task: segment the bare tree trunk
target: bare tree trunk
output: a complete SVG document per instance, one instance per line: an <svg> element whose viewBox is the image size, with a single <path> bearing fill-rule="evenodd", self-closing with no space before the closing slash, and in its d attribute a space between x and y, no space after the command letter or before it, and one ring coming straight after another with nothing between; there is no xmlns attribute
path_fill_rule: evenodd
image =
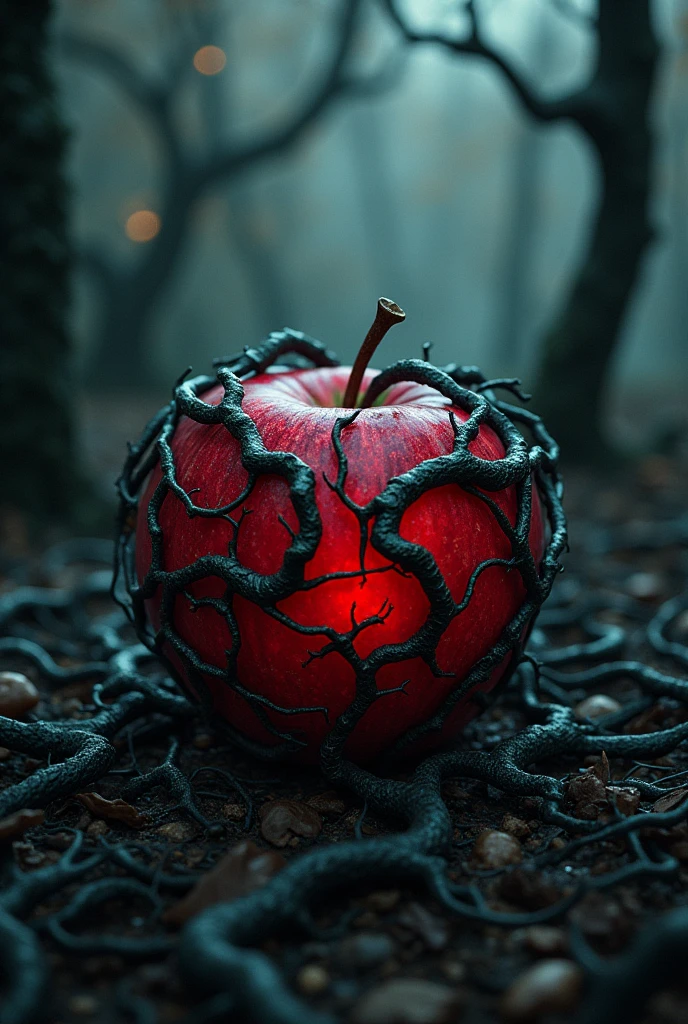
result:
<svg viewBox="0 0 688 1024"><path fill-rule="evenodd" d="M529 364L525 350L533 266L533 252L538 227L539 195L543 166L543 139L541 126L527 122L517 124L514 141L508 156L507 211L503 233L504 239L498 273L494 333L495 364L503 374L524 374ZM545 78L556 58L557 46L546 15L541 12L537 19L528 53L528 65L535 79Z"/></svg>
<svg viewBox="0 0 688 1024"><path fill-rule="evenodd" d="M587 136L598 159L601 182L600 195L589 242L571 288L543 344L536 390L536 409L544 415L568 460L605 460L609 453L603 440L604 400L613 358L637 280L643 256L652 237L648 216L653 138L650 126L650 106L660 50L652 26L649 0L599 0L599 13L592 25L597 37L597 56L589 83L555 99L543 98L505 57L491 46L482 35L476 0L465 5L470 30L464 38L416 31L406 23L394 0L383 0L393 20L409 42L438 44L454 53L480 57L498 69L526 111L540 123L571 121Z"/></svg>
<svg viewBox="0 0 688 1024"><path fill-rule="evenodd" d="M67 191L63 175L66 134L56 107L53 84L46 63L46 34L52 6L49 0L35 0L22 4L0 0L0 67L0 107L2 123L0 134L0 242L3 252L3 271L0 281L0 407L3 421L0 430L0 507L17 510L38 522L78 520L83 493L74 444L73 411L74 391L70 375L70 346L66 325L70 260L66 226Z"/></svg>
<svg viewBox="0 0 688 1024"><path fill-rule="evenodd" d="M606 461L610 453L604 439L604 402L614 355L646 250L653 235L648 214L651 185L653 140L650 124L650 104L659 53L651 22L649 0L601 0L599 16L599 55L597 75L588 89L596 107L588 130L598 156L601 179L599 199L590 241L569 294L544 341L536 389L536 406L559 442L565 459ZM598 109L605 115L598 124Z"/></svg>

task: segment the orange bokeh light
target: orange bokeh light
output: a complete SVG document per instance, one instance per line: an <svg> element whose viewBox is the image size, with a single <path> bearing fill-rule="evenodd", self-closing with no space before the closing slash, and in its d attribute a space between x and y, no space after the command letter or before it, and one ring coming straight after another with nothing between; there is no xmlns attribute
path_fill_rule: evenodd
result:
<svg viewBox="0 0 688 1024"><path fill-rule="evenodd" d="M125 231L129 239L138 243L144 243L153 239L159 232L161 225L160 217L154 211L147 209L140 209L131 214L127 219L125 223Z"/></svg>
<svg viewBox="0 0 688 1024"><path fill-rule="evenodd" d="M225 52L219 47L212 45L206 45L197 50L193 58L193 64L195 69L200 73L204 75L211 76L219 73L224 69L227 60Z"/></svg>

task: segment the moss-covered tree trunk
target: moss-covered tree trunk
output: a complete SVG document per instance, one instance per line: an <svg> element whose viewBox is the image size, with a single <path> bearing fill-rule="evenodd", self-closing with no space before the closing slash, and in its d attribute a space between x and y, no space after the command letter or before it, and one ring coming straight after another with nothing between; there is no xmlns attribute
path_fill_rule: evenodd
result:
<svg viewBox="0 0 688 1024"><path fill-rule="evenodd" d="M53 84L46 61L46 39L51 0L0 0L0 246L3 255L0 279L0 467L0 507L18 510L35 521L73 519L79 499L72 410L74 393L69 374L70 348L66 324L70 260L66 229L67 196L63 168L66 134L58 113Z"/></svg>

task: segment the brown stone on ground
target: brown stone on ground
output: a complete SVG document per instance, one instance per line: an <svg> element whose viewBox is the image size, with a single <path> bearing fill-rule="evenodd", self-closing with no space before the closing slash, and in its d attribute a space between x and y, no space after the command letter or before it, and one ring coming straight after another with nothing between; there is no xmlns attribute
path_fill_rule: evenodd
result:
<svg viewBox="0 0 688 1024"><path fill-rule="evenodd" d="M399 902L401 895L400 890L394 889L392 890L377 890L369 894L365 900L366 905L369 909L378 913L385 913L390 911L396 907Z"/></svg>
<svg viewBox="0 0 688 1024"><path fill-rule="evenodd" d="M0 746L0 762L8 760L12 755L11 750L5 747Z"/></svg>
<svg viewBox="0 0 688 1024"><path fill-rule="evenodd" d="M121 799L109 800L94 792L76 794L76 798L96 817L103 820L116 821L136 829L142 828L148 823L147 818L132 805Z"/></svg>
<svg viewBox="0 0 688 1024"><path fill-rule="evenodd" d="M455 1024L462 1006L463 999L456 990L445 985L422 979L410 978L400 978L385 982L365 994L356 1005L350 1018L351 1024Z"/></svg>
<svg viewBox="0 0 688 1024"><path fill-rule="evenodd" d="M506 832L518 838L524 838L530 835L532 830L529 824L523 820L509 813L504 816L501 827L502 831Z"/></svg>
<svg viewBox="0 0 688 1024"><path fill-rule="evenodd" d="M617 700L605 694L592 694L576 705L574 711L577 718L582 719L597 719L620 710L622 706Z"/></svg>
<svg viewBox="0 0 688 1024"><path fill-rule="evenodd" d="M189 840L194 834L194 828L189 823L181 822L170 822L159 826L156 830L157 833L165 838L169 843L180 843Z"/></svg>
<svg viewBox="0 0 688 1024"><path fill-rule="evenodd" d="M549 925L533 925L523 929L522 936L523 943L530 951L539 956L548 957L559 957L568 950L568 941L566 933L563 929Z"/></svg>
<svg viewBox="0 0 688 1024"><path fill-rule="evenodd" d="M23 716L38 704L40 697L37 688L26 675L16 672L5 671L0 673L0 715L15 719Z"/></svg>
<svg viewBox="0 0 688 1024"><path fill-rule="evenodd" d="M521 862L523 856L520 844L514 836L502 831L492 830L486 830L479 834L472 849L471 860L476 868L487 870L496 869Z"/></svg>
<svg viewBox="0 0 688 1024"><path fill-rule="evenodd" d="M299 970L296 979L297 986L302 993L310 996L319 994L325 991L328 987L330 983L330 976L326 969L320 965L316 964L307 964Z"/></svg>
<svg viewBox="0 0 688 1024"><path fill-rule="evenodd" d="M562 959L546 959L525 970L506 991L500 1002L500 1013L503 1019L517 1022L534 1020L546 1014L564 1013L574 1008L578 1002L582 989L583 976L580 968L570 960Z"/></svg>
<svg viewBox="0 0 688 1024"><path fill-rule="evenodd" d="M17 838L22 835L30 828L42 824L45 817L43 810L37 809L22 809L0 820L0 843L8 842Z"/></svg>
<svg viewBox="0 0 688 1024"><path fill-rule="evenodd" d="M261 833L264 839L280 848L286 846L294 836L313 838L319 835L322 829L322 819L319 813L312 807L298 801L286 799L271 801L262 806L259 813L261 821Z"/></svg>
<svg viewBox="0 0 688 1024"><path fill-rule="evenodd" d="M92 838L97 838L104 835L108 832L108 827L105 821L101 819L97 819L89 824L86 830L87 835Z"/></svg>
<svg viewBox="0 0 688 1024"><path fill-rule="evenodd" d="M629 594L638 599L652 602L657 600L666 592L666 581L660 574L651 572L641 572L634 572L628 579L626 585Z"/></svg>
<svg viewBox="0 0 688 1024"><path fill-rule="evenodd" d="M283 856L276 852L262 849L250 840L243 840L227 852L215 866L203 875L188 894L164 913L163 920L167 925L180 926L205 909L218 903L234 900L264 886L270 878L283 868L286 862Z"/></svg>
<svg viewBox="0 0 688 1024"><path fill-rule="evenodd" d="M214 738L211 734L204 732L195 734L192 742L194 747L199 750L208 750L213 746Z"/></svg>

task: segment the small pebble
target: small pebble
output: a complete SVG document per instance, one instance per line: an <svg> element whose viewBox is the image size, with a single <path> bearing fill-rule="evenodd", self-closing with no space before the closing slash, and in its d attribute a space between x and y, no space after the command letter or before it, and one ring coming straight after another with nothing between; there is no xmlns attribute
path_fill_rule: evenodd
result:
<svg viewBox="0 0 688 1024"><path fill-rule="evenodd" d="M89 837L96 838L105 835L109 830L105 821L98 819L91 822L86 829L86 833Z"/></svg>
<svg viewBox="0 0 688 1024"><path fill-rule="evenodd" d="M650 601L654 601L658 599L663 595L665 588L665 583L662 577L656 573L646 572L638 572L632 574L628 579L626 583L627 590L630 595L640 600Z"/></svg>
<svg viewBox="0 0 688 1024"><path fill-rule="evenodd" d="M330 976L326 969L319 965L315 964L309 964L301 968L297 975L297 988L306 995L316 995L321 993L327 989L330 983Z"/></svg>
<svg viewBox="0 0 688 1024"><path fill-rule="evenodd" d="M0 762L3 762L7 760L12 756L12 752L7 748L0 746Z"/></svg>
<svg viewBox="0 0 688 1024"><path fill-rule="evenodd" d="M388 912L395 908L399 902L401 894L399 890L379 890L373 892L368 895L365 902L367 906L370 910L382 913Z"/></svg>
<svg viewBox="0 0 688 1024"><path fill-rule="evenodd" d="M473 847L471 859L475 867L485 870L500 868L512 864L521 863L523 855L520 844L515 837L505 832L494 830L485 830L477 838Z"/></svg>
<svg viewBox="0 0 688 1024"><path fill-rule="evenodd" d="M446 978L455 984L461 982L465 979L467 972L465 964L457 960L446 960L441 965L441 969Z"/></svg>
<svg viewBox="0 0 688 1024"><path fill-rule="evenodd" d="M529 836L532 830L529 824L521 819L509 813L504 816L501 827L502 831L519 838L524 838Z"/></svg>
<svg viewBox="0 0 688 1024"><path fill-rule="evenodd" d="M0 673L0 715L13 719L20 718L39 703L39 693L36 687L26 675L16 672L5 671Z"/></svg>
<svg viewBox="0 0 688 1024"><path fill-rule="evenodd" d="M161 835L170 842L182 842L188 840L194 834L194 830L190 825L180 822L172 822L160 826L156 829L157 833Z"/></svg>
<svg viewBox="0 0 688 1024"><path fill-rule="evenodd" d="M227 803L222 806L222 813L224 817L231 821L238 822L243 821L246 815L246 810L242 805L235 803Z"/></svg>
<svg viewBox="0 0 688 1024"><path fill-rule="evenodd" d="M522 973L505 992L500 1002L500 1012L503 1019L516 1022L528 1021L546 1014L563 1013L573 1009L578 1001L582 987L582 971L574 962L564 959L548 959L539 962Z"/></svg>
<svg viewBox="0 0 688 1024"><path fill-rule="evenodd" d="M395 944L389 936L383 933L369 932L363 932L345 937L338 947L336 960L343 968L365 969L374 967L388 960L395 953Z"/></svg>
<svg viewBox="0 0 688 1024"><path fill-rule="evenodd" d="M267 801L260 809L259 814L263 839L278 847L284 847L294 838L297 842L290 845L298 845L297 837L316 838L322 830L322 818L315 809L302 802L289 799Z"/></svg>
<svg viewBox="0 0 688 1024"><path fill-rule="evenodd" d="M594 694L587 697L574 708L575 714L578 719L597 719L621 710L622 705L618 701L611 697L604 694Z"/></svg>
<svg viewBox="0 0 688 1024"><path fill-rule="evenodd" d="M207 733L200 733L193 737L193 746L199 750L207 750L211 748L214 741L213 736Z"/></svg>
<svg viewBox="0 0 688 1024"><path fill-rule="evenodd" d="M352 1024L449 1024L456 1021L461 1008L460 996L453 988L427 980L414 978L399 978L385 982L364 995L354 1008L351 1018Z"/></svg>
<svg viewBox="0 0 688 1024"><path fill-rule="evenodd" d="M80 1016L85 1016L94 1014L98 1008L98 1003L96 999L89 995L84 994L72 996L67 1003L70 1012Z"/></svg>
<svg viewBox="0 0 688 1024"><path fill-rule="evenodd" d="M522 935L524 945L532 952L539 956L550 957L558 957L565 953L569 947L565 930L553 926L543 925L534 925L524 929Z"/></svg>

